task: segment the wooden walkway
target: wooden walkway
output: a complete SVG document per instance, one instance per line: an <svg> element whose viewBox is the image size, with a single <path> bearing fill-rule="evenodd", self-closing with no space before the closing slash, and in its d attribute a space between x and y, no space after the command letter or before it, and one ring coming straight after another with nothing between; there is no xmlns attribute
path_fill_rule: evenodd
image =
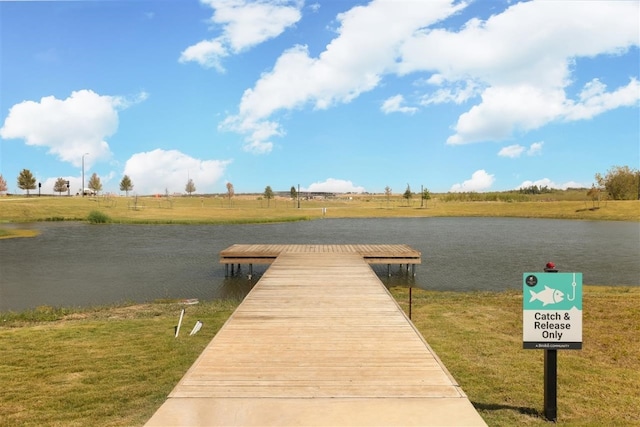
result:
<svg viewBox="0 0 640 427"><path fill-rule="evenodd" d="M206 348L147 424L151 426L169 425L192 426L254 426L277 425L283 426L430 425L486 425L455 381L408 319L361 255L356 252L325 252L281 251L268 270Z"/></svg>

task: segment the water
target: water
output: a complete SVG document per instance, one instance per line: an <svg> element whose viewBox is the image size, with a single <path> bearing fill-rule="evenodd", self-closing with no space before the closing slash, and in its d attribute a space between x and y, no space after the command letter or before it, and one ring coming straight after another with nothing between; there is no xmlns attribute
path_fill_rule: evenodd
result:
<svg viewBox="0 0 640 427"><path fill-rule="evenodd" d="M553 261L561 271L582 271L585 284L640 286L640 224L627 222L602 222L555 220L489 218L394 218L389 219L329 219L296 223L216 226L212 225L92 225L81 223L39 223L20 226L37 228L42 232L37 238L0 240L0 311L25 309L42 305L59 306L86 306L130 301L141 302L164 298L241 298L252 288L246 277L225 278L224 266L218 263L220 251L234 243L363 244L407 244L422 252L422 264L416 267L416 279L409 279L392 266L393 278L386 278L386 266L376 268L385 284L408 284L426 289L465 291L519 289L522 285L522 272L541 271L547 261ZM254 283L268 266L254 266Z"/></svg>

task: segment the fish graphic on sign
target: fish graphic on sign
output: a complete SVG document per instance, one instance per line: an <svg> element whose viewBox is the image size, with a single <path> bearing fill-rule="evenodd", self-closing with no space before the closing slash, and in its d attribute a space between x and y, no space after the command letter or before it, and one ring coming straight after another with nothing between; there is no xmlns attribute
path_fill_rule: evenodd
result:
<svg viewBox="0 0 640 427"><path fill-rule="evenodd" d="M562 291L545 286L545 289L537 293L530 289L531 298L529 302L532 302L537 300L542 302L544 307L549 304L553 304L558 303L564 300L564 294Z"/></svg>

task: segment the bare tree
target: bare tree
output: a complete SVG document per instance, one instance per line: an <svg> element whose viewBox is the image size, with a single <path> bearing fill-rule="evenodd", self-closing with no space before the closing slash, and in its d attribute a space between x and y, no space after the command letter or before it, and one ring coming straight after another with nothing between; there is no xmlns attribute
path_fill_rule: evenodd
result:
<svg viewBox="0 0 640 427"><path fill-rule="evenodd" d="M226 186L227 190L227 194L229 199L229 206L231 206L231 200L235 193L234 192L234 188L232 183L231 182L227 182Z"/></svg>
<svg viewBox="0 0 640 427"><path fill-rule="evenodd" d="M385 189L385 194L387 202L387 207L389 207L390 200L392 193L392 189L388 186L386 186Z"/></svg>
<svg viewBox="0 0 640 427"><path fill-rule="evenodd" d="M3 177L1 173L0 175L0 193L6 193L7 191L7 185L6 181Z"/></svg>

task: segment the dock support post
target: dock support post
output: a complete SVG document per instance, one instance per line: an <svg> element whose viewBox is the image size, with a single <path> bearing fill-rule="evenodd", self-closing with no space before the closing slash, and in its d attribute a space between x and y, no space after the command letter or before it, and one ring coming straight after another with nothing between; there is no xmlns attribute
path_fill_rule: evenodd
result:
<svg viewBox="0 0 640 427"><path fill-rule="evenodd" d="M388 277L391 277L391 264L387 264L387 273Z"/></svg>
<svg viewBox="0 0 640 427"><path fill-rule="evenodd" d="M412 317L412 288L413 287L409 286L409 317L410 321Z"/></svg>
<svg viewBox="0 0 640 427"><path fill-rule="evenodd" d="M229 277L229 264L227 263L225 263L225 277Z"/></svg>
<svg viewBox="0 0 640 427"><path fill-rule="evenodd" d="M234 264L231 264L231 276L235 275L234 274Z"/></svg>
<svg viewBox="0 0 640 427"><path fill-rule="evenodd" d="M248 280L251 280L252 278L252 265L250 262L249 267L249 271Z"/></svg>

